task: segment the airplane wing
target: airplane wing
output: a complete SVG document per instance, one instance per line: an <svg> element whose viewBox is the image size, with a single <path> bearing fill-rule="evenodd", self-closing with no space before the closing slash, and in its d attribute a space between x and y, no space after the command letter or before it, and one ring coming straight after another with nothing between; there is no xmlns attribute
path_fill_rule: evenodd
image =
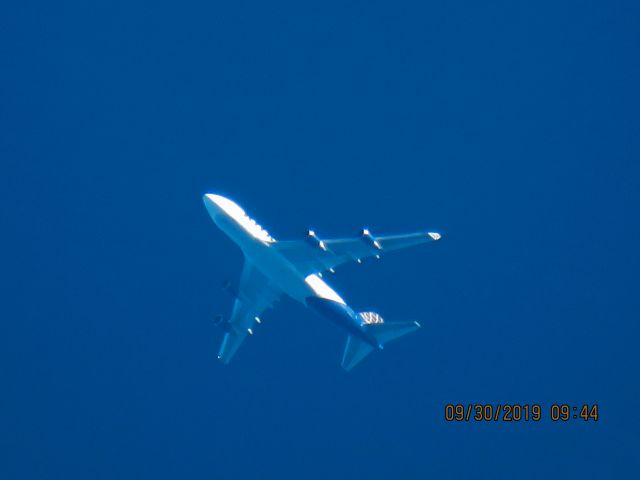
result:
<svg viewBox="0 0 640 480"><path fill-rule="evenodd" d="M374 237L364 228L360 237L352 238L321 240L316 237L314 232L310 231L306 240L279 241L272 246L297 267L298 271L306 275L333 269L340 265L350 261L356 261L361 262L363 258L372 257L378 258L388 252L440 239L441 235L433 232L415 233L399 235Z"/></svg>
<svg viewBox="0 0 640 480"><path fill-rule="evenodd" d="M247 336L252 334L256 324L260 322L259 317L265 310L272 307L282 294L281 290L273 285L268 278L264 275L249 261L245 260L237 294L230 319L225 325L226 333L219 351L218 358L225 364L229 362Z"/></svg>

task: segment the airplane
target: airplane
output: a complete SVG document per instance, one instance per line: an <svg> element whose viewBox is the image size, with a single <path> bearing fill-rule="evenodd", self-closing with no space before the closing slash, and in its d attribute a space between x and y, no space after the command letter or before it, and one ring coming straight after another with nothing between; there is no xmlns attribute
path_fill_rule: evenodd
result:
<svg viewBox="0 0 640 480"><path fill-rule="evenodd" d="M222 363L228 364L247 336L253 335L255 329L262 321L260 316L285 294L340 326L348 335L341 365L346 371L350 370L373 351L383 349L386 343L416 330L421 326L417 321L386 323L377 312L355 312L323 279L323 272L335 272L336 267L350 261L362 262L367 257L379 258L383 253L441 239L441 234L434 232L426 232L389 236L373 236L367 228L361 230L359 238L321 239L310 229L302 240L277 241L263 228L247 215L239 205L229 199L217 194L204 194L203 200L209 214L216 225L239 246L244 255L244 264L238 288L234 289L228 282L225 287L235 298L232 312L229 320L217 315L215 322L225 333L218 355Z"/></svg>

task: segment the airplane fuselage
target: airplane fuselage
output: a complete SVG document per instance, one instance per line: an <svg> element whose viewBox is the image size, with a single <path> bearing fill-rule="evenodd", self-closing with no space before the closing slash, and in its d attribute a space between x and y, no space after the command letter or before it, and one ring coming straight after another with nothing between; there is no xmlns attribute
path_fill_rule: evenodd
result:
<svg viewBox="0 0 640 480"><path fill-rule="evenodd" d="M371 335L367 334L360 318L333 289L316 274L306 275L298 271L294 265L272 246L277 243L268 233L247 216L237 204L221 196L209 194L204 197L206 207L215 224L232 240L239 246L248 261L287 295L335 323L350 334L359 338L373 347L381 349L382 345Z"/></svg>

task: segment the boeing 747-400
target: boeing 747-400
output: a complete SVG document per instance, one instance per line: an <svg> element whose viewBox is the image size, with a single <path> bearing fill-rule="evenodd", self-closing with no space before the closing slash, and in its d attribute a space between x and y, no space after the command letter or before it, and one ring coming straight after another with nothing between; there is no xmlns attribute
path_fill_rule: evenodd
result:
<svg viewBox="0 0 640 480"><path fill-rule="evenodd" d="M229 288L235 297L231 318L227 319L217 316L216 323L226 332L217 357L225 364L229 362L247 336L253 334L257 324L261 323L260 315L284 294L312 309L344 329L348 335L341 366L348 371L374 350L382 350L386 343L418 329L419 322L404 322L386 323L380 315L374 312L355 312L322 278L323 271L333 272L337 266L350 261L360 262L367 257L379 257L386 252L441 239L440 233L428 232L389 236L374 236L366 229L362 229L360 237L339 239L321 239L310 229L302 240L277 241L264 229L248 216L239 205L225 197L207 193L203 198L206 207L215 224L239 246L245 257L244 265L238 289Z"/></svg>

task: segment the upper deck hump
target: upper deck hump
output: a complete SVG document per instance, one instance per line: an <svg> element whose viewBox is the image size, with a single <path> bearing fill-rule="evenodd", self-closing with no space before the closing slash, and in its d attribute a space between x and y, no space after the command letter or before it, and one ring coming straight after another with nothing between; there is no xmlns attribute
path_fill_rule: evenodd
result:
<svg viewBox="0 0 640 480"><path fill-rule="evenodd" d="M256 239L266 243L276 243L275 239L269 235L268 231L260 226L257 222L248 216L245 212L238 204L227 198L216 194L205 194L205 204L207 200L214 204L223 212L235 221Z"/></svg>

